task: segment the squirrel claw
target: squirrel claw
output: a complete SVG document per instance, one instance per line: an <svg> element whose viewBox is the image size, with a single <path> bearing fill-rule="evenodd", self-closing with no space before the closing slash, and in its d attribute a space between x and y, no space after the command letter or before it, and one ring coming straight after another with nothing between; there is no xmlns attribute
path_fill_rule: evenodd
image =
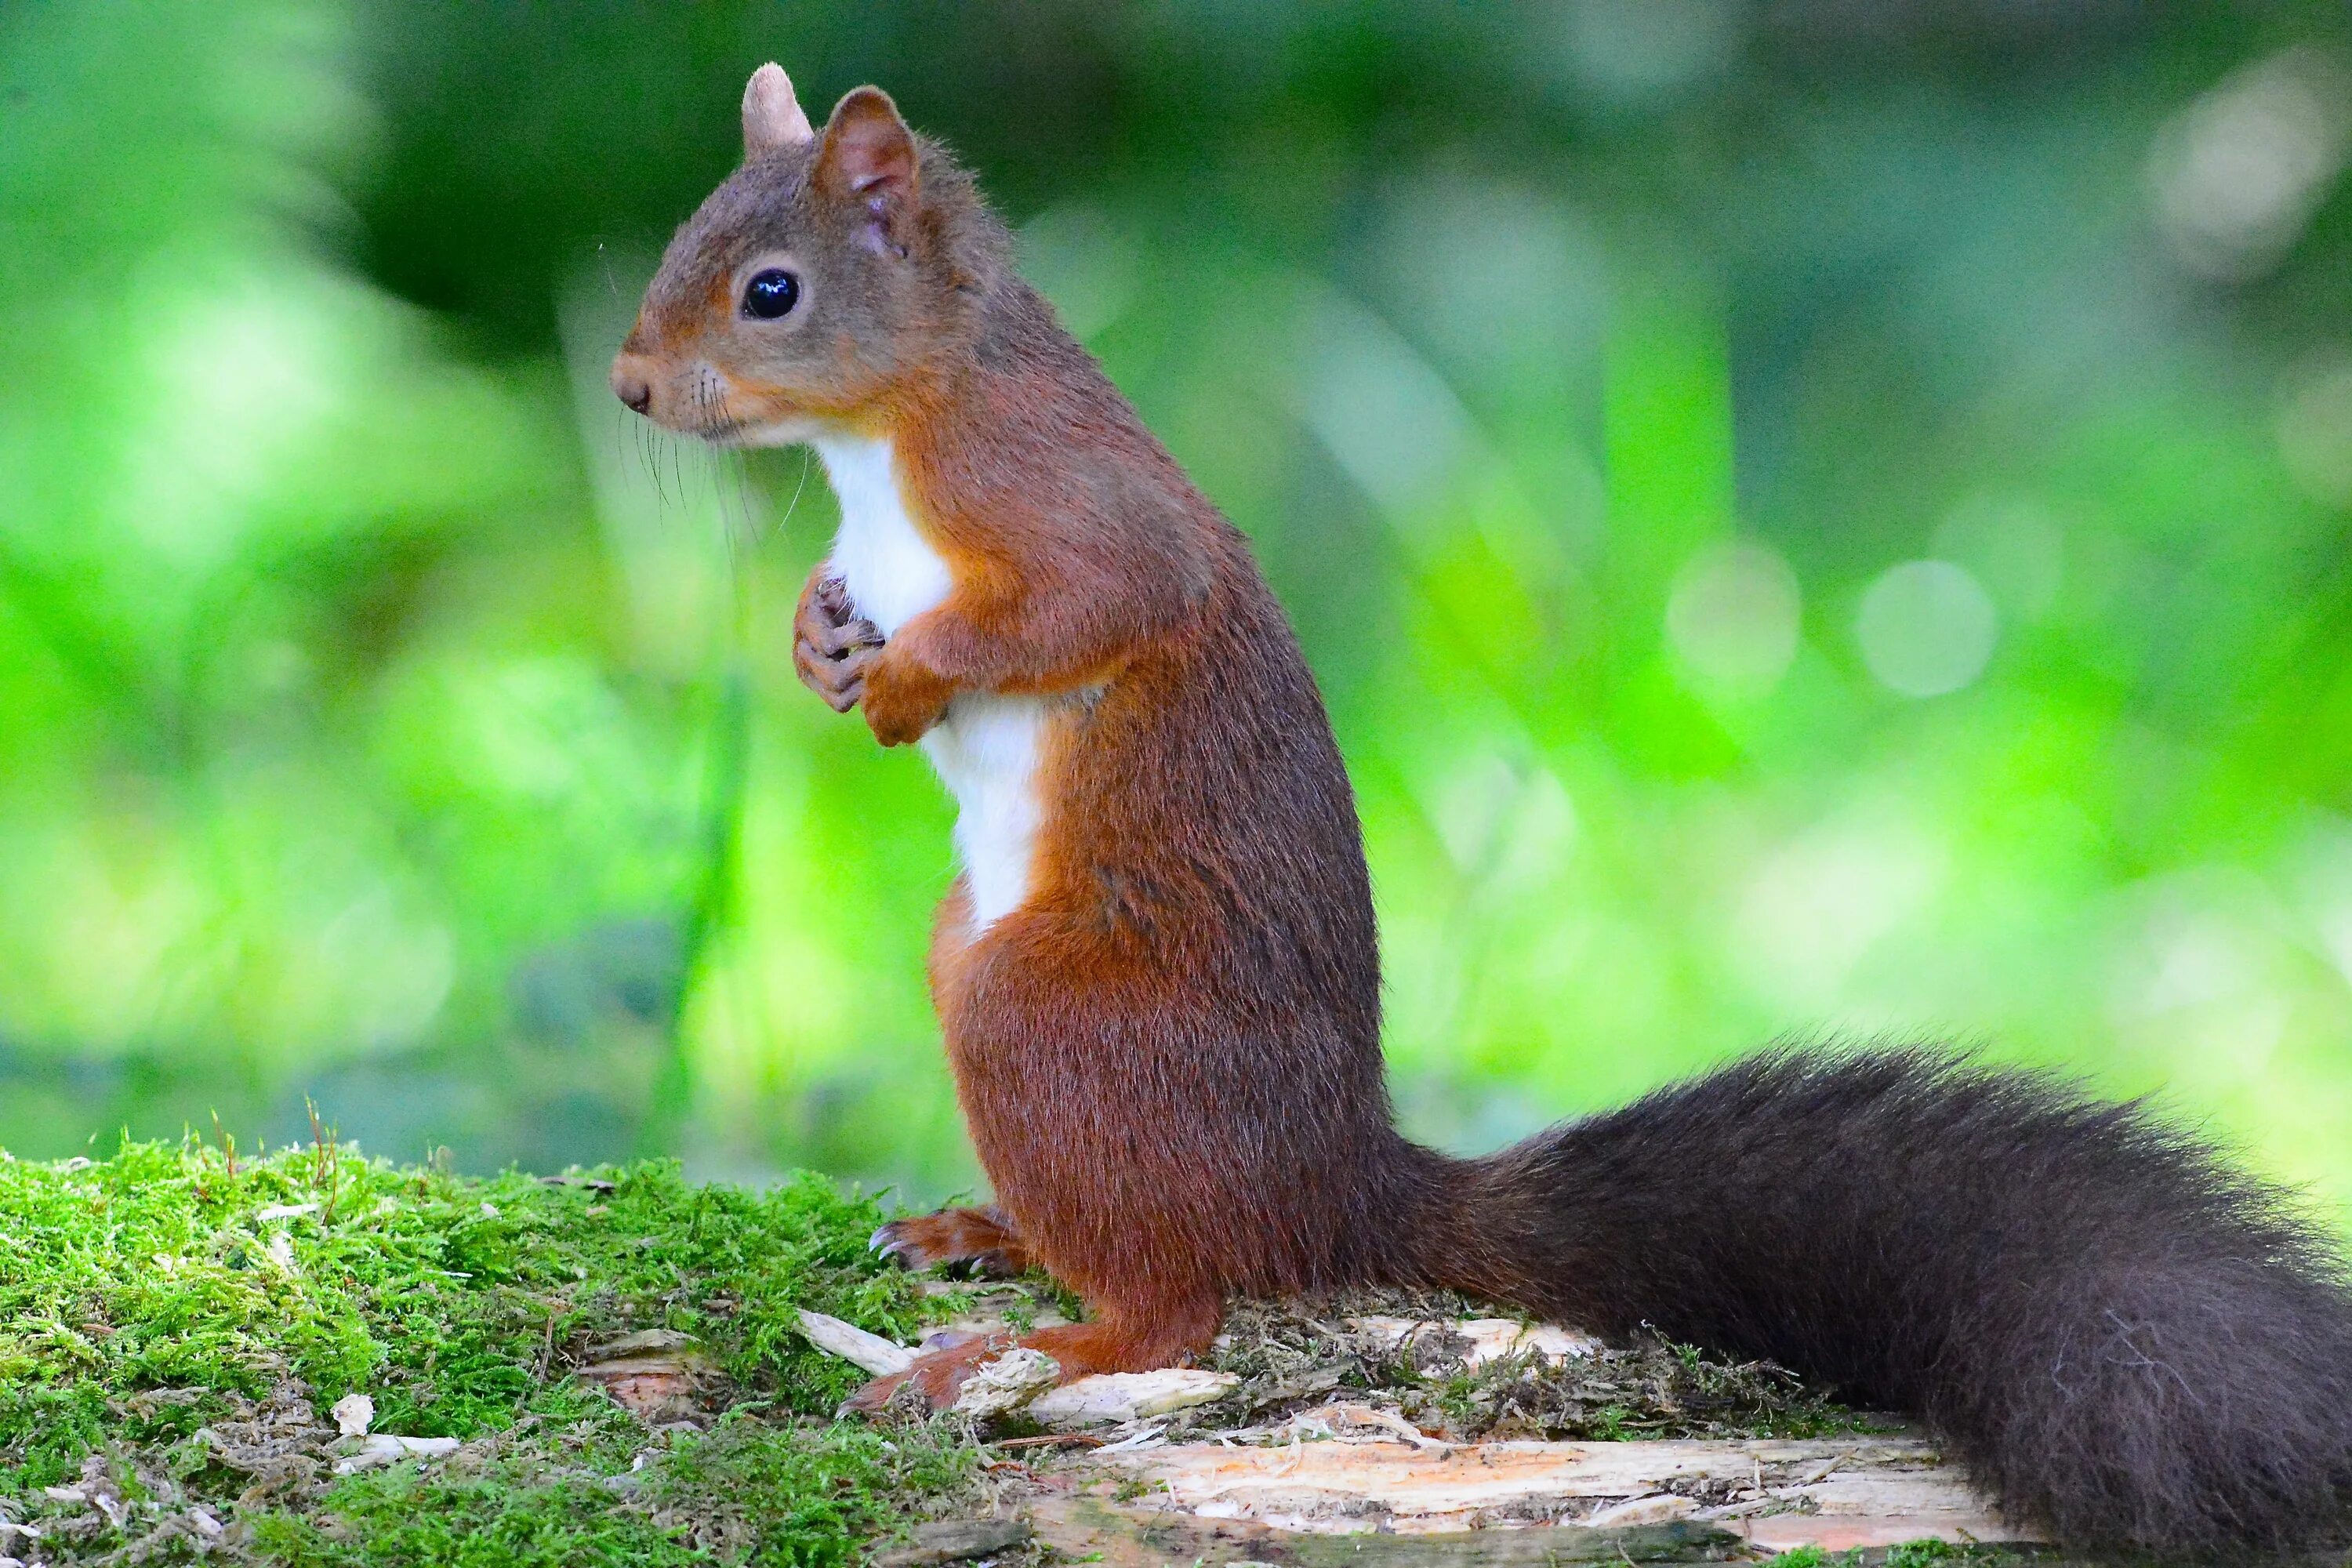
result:
<svg viewBox="0 0 2352 1568"><path fill-rule="evenodd" d="M868 1239L867 1247L884 1260L904 1268L915 1267L909 1256L911 1244L901 1233L898 1222L893 1221L879 1226Z"/></svg>
<svg viewBox="0 0 2352 1568"><path fill-rule="evenodd" d="M1023 1273L1033 1262L1008 1220L996 1209L952 1208L928 1215L902 1216L878 1227L867 1243L871 1250L909 1270L946 1265L953 1274L978 1279L1013 1279Z"/></svg>

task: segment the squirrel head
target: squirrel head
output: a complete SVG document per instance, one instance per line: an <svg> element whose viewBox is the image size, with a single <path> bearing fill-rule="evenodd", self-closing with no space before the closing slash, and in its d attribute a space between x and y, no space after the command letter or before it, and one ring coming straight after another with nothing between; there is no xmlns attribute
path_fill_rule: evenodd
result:
<svg viewBox="0 0 2352 1568"><path fill-rule="evenodd" d="M943 152L910 132L887 94L868 85L844 96L821 131L810 124L784 72L772 62L752 74L743 100L744 161L673 237L610 374L614 392L629 406L670 429L734 445L783 445L844 427L878 434L915 403L971 337L986 280L1000 269L1008 244L965 175Z"/></svg>

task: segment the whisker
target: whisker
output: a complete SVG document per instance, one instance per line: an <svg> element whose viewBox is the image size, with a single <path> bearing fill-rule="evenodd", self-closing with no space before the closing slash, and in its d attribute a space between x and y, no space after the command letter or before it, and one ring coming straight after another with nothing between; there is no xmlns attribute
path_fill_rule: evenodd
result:
<svg viewBox="0 0 2352 1568"><path fill-rule="evenodd" d="M714 448L707 459L713 500L719 517L719 527L732 541L744 517L735 480L740 468L739 455L730 450Z"/></svg>
<svg viewBox="0 0 2352 1568"><path fill-rule="evenodd" d="M740 578L743 571L739 546L738 531L722 499L719 504L719 529L725 552L727 569L730 578ZM719 494L723 497L724 486L719 486Z"/></svg>
<svg viewBox="0 0 2352 1568"><path fill-rule="evenodd" d="M777 520L776 531L781 536L795 513L808 478L811 462L811 454L807 446L803 445L800 447L802 458L800 475L793 492L782 516Z"/></svg>
<svg viewBox="0 0 2352 1568"><path fill-rule="evenodd" d="M658 514L666 518L670 509L670 500L662 469L662 454L667 433L656 427L649 426L646 432L646 458L647 468L656 491Z"/></svg>
<svg viewBox="0 0 2352 1568"><path fill-rule="evenodd" d="M673 486L677 489L681 510L686 509L688 500L682 469L679 443L673 437L667 443L671 463Z"/></svg>
<svg viewBox="0 0 2352 1568"><path fill-rule="evenodd" d="M758 496L750 480L747 462L740 454L733 456L727 471L742 534L749 544L756 545L761 536Z"/></svg>

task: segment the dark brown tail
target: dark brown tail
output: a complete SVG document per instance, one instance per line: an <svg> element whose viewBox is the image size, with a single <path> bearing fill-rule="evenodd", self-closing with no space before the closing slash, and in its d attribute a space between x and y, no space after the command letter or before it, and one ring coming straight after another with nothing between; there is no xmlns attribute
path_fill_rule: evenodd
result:
<svg viewBox="0 0 2352 1568"><path fill-rule="evenodd" d="M1648 1323L1675 1338L1784 1364L1867 1402L1917 1414L1958 1451L2014 1516L2039 1520L2069 1544L2204 1554L2300 1544L2343 1532L2352 1495L2352 1298L2336 1248L2287 1199L2139 1107L2096 1103L2056 1080L1905 1050L1877 1055L1770 1054L1654 1095L1618 1111L1556 1129L1468 1168L1468 1208L1442 1274L1564 1320L1614 1332Z"/></svg>

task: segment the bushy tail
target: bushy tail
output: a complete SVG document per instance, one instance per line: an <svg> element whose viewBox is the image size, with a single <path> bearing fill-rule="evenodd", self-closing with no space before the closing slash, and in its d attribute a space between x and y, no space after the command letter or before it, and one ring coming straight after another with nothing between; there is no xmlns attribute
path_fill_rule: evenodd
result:
<svg viewBox="0 0 2352 1568"><path fill-rule="evenodd" d="M1652 1324L1672 1337L1784 1364L1865 1401L1922 1415L2016 1517L2039 1520L2067 1543L2204 1553L2292 1545L2342 1531L2352 1497L2352 1300L2336 1248L2279 1193L2138 1107L2096 1103L2051 1079L1906 1051L1863 1056L1771 1053L1475 1162L1446 1271L1457 1281L1605 1331Z"/></svg>

